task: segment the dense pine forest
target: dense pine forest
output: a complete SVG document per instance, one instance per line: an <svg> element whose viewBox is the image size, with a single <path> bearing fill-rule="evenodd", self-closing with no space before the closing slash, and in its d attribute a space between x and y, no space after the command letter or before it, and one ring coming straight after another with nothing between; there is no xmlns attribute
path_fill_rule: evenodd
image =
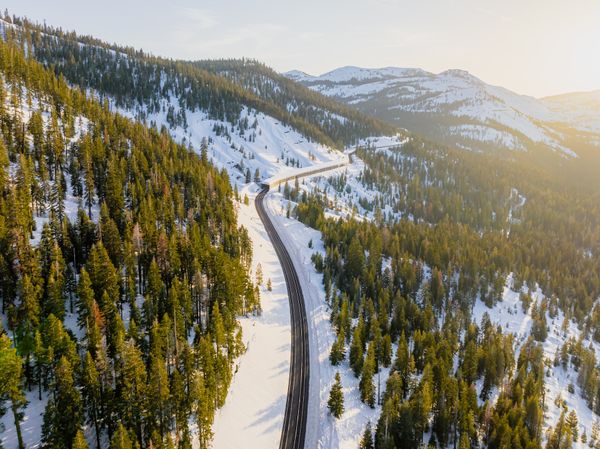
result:
<svg viewBox="0 0 600 449"><path fill-rule="evenodd" d="M236 315L259 312L259 298L247 274L253 252L245 229L237 227L233 193L226 173L217 171L205 158L174 142L166 132L154 131L113 113L81 90L72 89L60 78L29 57L28 44L8 40L0 42L0 292L3 321L0 339L0 398L14 418L20 449L24 447L20 426L29 397L48 402L43 413L42 448L87 448L82 429L92 429L94 447L126 448L147 447L209 447L212 434L211 427L215 410L224 404L235 360L244 350Z"/></svg>
<svg viewBox="0 0 600 449"><path fill-rule="evenodd" d="M293 212L298 219L322 232L326 254L314 253L313 263L323 275L326 297L331 309L331 321L338 337L329 354L332 365L348 362L359 382L361 400L372 407L379 401L383 411L375 427L366 429L363 447L391 448L442 447L539 448L568 448L579 439L576 415L565 410L554 430L543 432L544 415L554 398L546 397L544 381L552 366L574 367L578 384L589 407L597 413L600 398L597 394L600 372L592 346L585 348L584 339L600 342L597 299L600 295L599 255L600 215L597 189L581 190L558 183L543 170L490 156L440 149L414 137L400 147L386 149L362 148L356 153L364 163L359 182L375 195L371 198L353 196L345 173L329 178L323 190L285 186L282 195L298 205ZM483 301L490 309L500 301L508 278L511 288L521 292L522 311L529 311L533 321L530 338L519 342L485 317L479 323L470 318L475 301ZM568 339L553 360L544 355L540 345L548 336L548 322L563 313L563 329L572 321L581 331L580 339ZM334 217L337 202L353 202L355 214L370 216L370 220ZM382 396L376 385L378 371L391 366L390 376ZM528 293L540 286L546 299L534 305ZM589 444L596 444L597 434Z"/></svg>

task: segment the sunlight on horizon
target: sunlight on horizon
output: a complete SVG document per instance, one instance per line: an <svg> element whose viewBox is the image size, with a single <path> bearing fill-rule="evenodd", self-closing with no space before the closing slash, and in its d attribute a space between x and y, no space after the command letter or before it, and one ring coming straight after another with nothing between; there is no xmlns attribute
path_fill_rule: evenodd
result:
<svg viewBox="0 0 600 449"><path fill-rule="evenodd" d="M280 71L296 69L315 75L346 65L366 67L417 67L436 73L449 69L465 69L488 83L502 86L521 93L539 97L571 92L600 89L600 58L596 55L600 40L600 2L592 0L574 0L568 3L557 0L532 0L525 2L514 0L482 2L474 0L462 0L452 3L434 0L421 4L410 4L395 0L306 1L301 4L282 4L273 0L251 2L206 0L199 4L191 0L181 0L167 7L158 1L124 3L111 0L102 3L82 4L73 0L59 0L54 2L10 0L4 3L12 14L50 23L84 34L91 34L112 42L134 46L161 56L186 59L238 58L243 57L255 58Z"/></svg>

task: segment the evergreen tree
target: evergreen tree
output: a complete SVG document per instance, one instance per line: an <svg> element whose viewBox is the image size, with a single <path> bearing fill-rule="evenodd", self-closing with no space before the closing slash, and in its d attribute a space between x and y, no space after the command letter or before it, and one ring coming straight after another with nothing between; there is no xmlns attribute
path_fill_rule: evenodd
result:
<svg viewBox="0 0 600 449"><path fill-rule="evenodd" d="M88 449L88 445L82 430L79 430L76 435L75 439L73 443L73 449Z"/></svg>
<svg viewBox="0 0 600 449"><path fill-rule="evenodd" d="M83 416L83 412L81 398L74 381L72 366L64 355L60 360L56 369L56 373L52 390L44 415L42 433L42 448L57 448L72 449L77 432L80 430Z"/></svg>
<svg viewBox="0 0 600 449"><path fill-rule="evenodd" d="M373 381L373 377L375 373L375 351L374 344L370 343L368 348L359 384L361 401L373 408L375 407L375 387Z"/></svg>
<svg viewBox="0 0 600 449"><path fill-rule="evenodd" d="M373 437L371 428L371 424L369 420L366 426L361 438L359 445L359 449L374 449Z"/></svg>
<svg viewBox="0 0 600 449"><path fill-rule="evenodd" d="M350 347L349 360L350 365L352 368L355 376L359 377L362 371L363 367L363 351L362 334L364 325L361 317L358 323L353 332L352 342Z"/></svg>
<svg viewBox="0 0 600 449"><path fill-rule="evenodd" d="M98 372L90 352L87 352L84 361L82 377L82 394L88 417L88 420L94 427L97 448L100 448L100 440L102 428L101 418L101 401L102 397L101 386Z"/></svg>
<svg viewBox="0 0 600 449"><path fill-rule="evenodd" d="M344 360L345 356L345 340L344 333L343 329L338 332L336 340L332 345L329 358L332 365L336 366Z"/></svg>
<svg viewBox="0 0 600 449"><path fill-rule="evenodd" d="M17 436L18 449L24 449L25 447L22 434L21 425L23 418L22 410L27 403L21 387L22 375L22 360L17 354L16 350L12 346L10 340L7 335L0 333L0 402L0 417L4 415L5 411L3 407L4 401L10 402L10 406L12 413Z"/></svg>
<svg viewBox="0 0 600 449"><path fill-rule="evenodd" d="M119 423L116 431L113 435L110 441L109 449L135 449L128 432L121 422Z"/></svg>
<svg viewBox="0 0 600 449"><path fill-rule="evenodd" d="M328 408L330 412L334 417L339 419L343 415L344 411L344 399L342 387L341 382L341 378L339 372L336 372L335 381L330 391L328 402Z"/></svg>

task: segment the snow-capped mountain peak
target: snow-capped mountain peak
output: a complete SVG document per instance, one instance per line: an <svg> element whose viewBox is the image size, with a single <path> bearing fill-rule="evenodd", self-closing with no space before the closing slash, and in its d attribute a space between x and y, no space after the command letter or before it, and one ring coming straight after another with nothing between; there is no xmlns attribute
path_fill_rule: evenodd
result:
<svg viewBox="0 0 600 449"><path fill-rule="evenodd" d="M542 101L532 97L518 94L502 87L490 85L465 70L452 69L436 74L417 68L388 67L375 69L346 66L318 76L311 76L299 71L287 72L287 76L314 90L348 104L363 112L443 143L477 151L505 149L524 151L539 147L550 149L566 156L575 156L563 134L564 126L559 133L556 123L568 124L575 129L600 132L600 124L589 121L585 127L581 126L557 107L557 100Z"/></svg>

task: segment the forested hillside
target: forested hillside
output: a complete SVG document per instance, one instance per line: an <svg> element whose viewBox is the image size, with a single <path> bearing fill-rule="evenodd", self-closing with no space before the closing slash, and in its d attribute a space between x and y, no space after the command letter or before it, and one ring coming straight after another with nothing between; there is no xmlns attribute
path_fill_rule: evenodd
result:
<svg viewBox="0 0 600 449"><path fill-rule="evenodd" d="M291 212L306 224L321 230L325 253L314 253L313 263L324 276L325 295L331 310L331 321L338 338L329 355L333 366L348 366L356 375L362 401L374 408L379 399L383 412L372 434L376 448L414 448L423 443L435 447L537 447L560 448L597 443L598 381L600 374L595 353L600 342L598 299L600 295L600 212L597 192L583 191L559 183L546 172L492 156L441 149L415 138L395 148L363 148L358 151L360 171L343 172L329 178L283 188L283 196L292 202ZM383 395L378 397L377 373L391 365L391 373ZM339 214L350 207L352 215Z"/></svg>
<svg viewBox="0 0 600 449"><path fill-rule="evenodd" d="M36 59L81 88L91 89L114 100L116 107L134 111L140 120L163 109L162 99L170 100L166 113L169 125L187 127L187 116L197 111L206 111L208 118L224 121L233 124L237 122L244 107L258 111L279 120L319 143L338 148L354 143L360 138L394 132L394 128L365 116L277 75L265 66L244 61L201 62L196 63L159 58L131 48L108 44L88 36L80 36L44 25L33 24L25 19L7 17L4 21L13 23L8 29L29 48Z"/></svg>
<svg viewBox="0 0 600 449"><path fill-rule="evenodd" d="M321 128L336 143L349 145L354 144L357 137L364 137L397 133L396 128L360 113L311 90L277 73L266 65L254 60L245 60L213 60L199 61L192 63L197 67L222 76L258 96L268 102L273 103L293 116L298 117Z"/></svg>
<svg viewBox="0 0 600 449"><path fill-rule="evenodd" d="M302 86L253 60L175 61L6 15L0 22L0 268L0 387L2 442L7 447L84 448L90 445L109 449L210 447L214 414L224 405L238 357L245 351L237 316L260 313L261 268L256 268L256 285L249 279L253 243L236 219L237 188L252 196L266 177L291 174L295 168L320 164L342 165L349 156L336 151L362 143L348 165L327 176L295 181L268 195L279 204L271 212L295 218L320 232L296 224L311 240L288 252L308 277L302 291L315 288L303 250L309 252L323 288L304 297L310 324L327 312L333 331L311 328L311 382L317 381L317 395L308 402L320 405L328 370L318 371L322 360L339 372L321 417L344 420L344 399L359 392L355 403L372 412L360 443L362 449L600 448L600 194L596 133L591 125L579 130L558 122L534 101L485 84L462 71L435 75L407 69L360 70L346 68L305 84L348 102L348 107ZM431 127L432 109L438 122L430 138L453 145L452 149L408 134L350 108L355 100L376 116L417 131ZM313 345L326 337L330 364ZM321 441L337 442L334 425L308 431L334 430ZM267 407L261 422L275 428ZM392 118L375 113L383 103ZM268 279L264 288L286 290ZM398 113L398 94L406 109Z"/></svg>
<svg viewBox="0 0 600 449"><path fill-rule="evenodd" d="M166 131L158 132L111 112L81 90L71 89L64 80L24 54L23 46L31 56L31 45L6 39L0 43L0 293L2 304L2 329L0 337L0 398L9 410L2 409L3 442L9 448L40 445L44 448L85 448L89 445L116 448L147 447L209 447L214 411L225 403L235 358L244 351L236 315L260 311L259 299L246 271L253 253L245 229L237 227L233 194L227 174L217 170L202 156L173 141ZM228 112L215 106L215 114ZM121 78L112 88L123 86Z"/></svg>

